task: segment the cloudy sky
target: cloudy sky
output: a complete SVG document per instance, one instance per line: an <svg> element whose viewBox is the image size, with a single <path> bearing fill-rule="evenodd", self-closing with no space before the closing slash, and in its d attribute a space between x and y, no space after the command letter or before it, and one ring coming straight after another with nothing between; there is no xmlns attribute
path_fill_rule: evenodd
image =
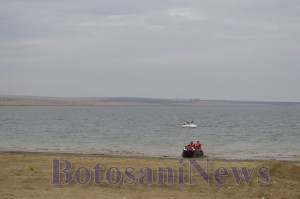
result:
<svg viewBox="0 0 300 199"><path fill-rule="evenodd" d="M146 97L248 100L300 101L300 0L294 0L170 0L157 1L149 0L0 0L0 94L48 96L107 97L125 96Z"/></svg>

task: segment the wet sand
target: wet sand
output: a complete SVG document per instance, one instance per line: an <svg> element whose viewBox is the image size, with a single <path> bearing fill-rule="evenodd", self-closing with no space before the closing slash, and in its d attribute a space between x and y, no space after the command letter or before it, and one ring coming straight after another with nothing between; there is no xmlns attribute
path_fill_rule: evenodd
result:
<svg viewBox="0 0 300 199"><path fill-rule="evenodd" d="M279 198L300 199L300 163L272 160L265 161L255 160L248 161L236 160L216 160L198 159L193 164L186 158L180 163L178 159L164 158L127 157L75 154L45 153L9 152L0 152L0 198L92 198L118 198L122 199L139 198L265 198ZM60 172L66 167L62 160L66 160L72 164L70 171L73 180L68 184L63 185L59 184L53 184L53 175L55 172L53 169L54 162L60 161ZM90 181L84 185L80 185L79 182L83 183L86 179L84 174L77 181L74 173L81 167L85 167L91 172ZM234 174L235 169L239 172L243 166L249 171L253 170L248 184L243 176L237 184L238 179ZM163 181L160 181L159 167L169 167L173 169L174 173L174 178L168 177L165 171ZM98 185L95 180L95 174L94 169L98 163L101 168L99 179L102 183ZM147 173L145 167L147 167L153 172L152 179L147 178ZM65 179L64 173L60 173L61 177L58 182L62 183ZM114 178L117 168L120 172L120 178ZM224 167L229 174L216 176L215 173L224 174ZM198 173L199 169L197 165L201 166L203 177ZM224 184L220 185L218 179L221 179ZM85 173L85 169L81 169L81 174ZM111 174L111 178L107 178L107 174ZM204 177L207 172L208 180ZM180 169L183 169L183 173L179 173ZM110 167L116 167L109 171ZM216 170L221 167L223 169Z"/></svg>

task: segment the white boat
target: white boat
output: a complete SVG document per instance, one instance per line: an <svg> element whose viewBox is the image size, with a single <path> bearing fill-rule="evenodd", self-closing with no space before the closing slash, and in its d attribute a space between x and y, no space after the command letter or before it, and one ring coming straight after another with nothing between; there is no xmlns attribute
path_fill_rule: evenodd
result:
<svg viewBox="0 0 300 199"><path fill-rule="evenodd" d="M195 124L182 124L181 127L184 128L197 128L197 125Z"/></svg>
<svg viewBox="0 0 300 199"><path fill-rule="evenodd" d="M184 123L180 126L183 128L197 128L197 126L193 121L191 122L184 121Z"/></svg>

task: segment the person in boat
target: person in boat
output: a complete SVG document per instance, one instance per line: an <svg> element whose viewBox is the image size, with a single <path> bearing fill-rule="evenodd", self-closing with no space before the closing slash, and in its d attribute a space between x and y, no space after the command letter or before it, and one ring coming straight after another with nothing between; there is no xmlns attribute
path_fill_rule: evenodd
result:
<svg viewBox="0 0 300 199"><path fill-rule="evenodd" d="M192 119L191 124L194 124L194 121Z"/></svg>
<svg viewBox="0 0 300 199"><path fill-rule="evenodd" d="M197 141L195 145L195 149L198 150L202 150L202 149L200 141Z"/></svg>
<svg viewBox="0 0 300 199"><path fill-rule="evenodd" d="M190 150L194 150L195 148L195 143L194 145L193 141L191 141L188 146L189 151Z"/></svg>

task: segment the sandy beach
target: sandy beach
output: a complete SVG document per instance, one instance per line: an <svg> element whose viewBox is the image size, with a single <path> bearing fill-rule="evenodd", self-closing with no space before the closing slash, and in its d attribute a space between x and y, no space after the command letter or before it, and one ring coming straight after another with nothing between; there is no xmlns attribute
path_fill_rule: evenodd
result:
<svg viewBox="0 0 300 199"><path fill-rule="evenodd" d="M300 163L272 160L263 161L255 160L248 161L236 160L217 160L199 159L191 161L188 159L182 159L139 157L129 157L74 154L46 153L8 152L0 152L0 163L1 167L0 176L0 198L118 198L122 199L139 198L256 198L293 198L300 199ZM72 177L72 181L64 184L67 179L64 172L67 167L66 162L72 163L72 168L68 171ZM59 163L59 183L55 182L55 161ZM159 173L159 167L173 169L174 176L169 177L169 173L164 170L164 173ZM249 173L250 178L241 175L242 168L246 169ZM96 168L101 168L101 172L96 173ZM152 173L152 179L149 178L149 169ZM88 169L90 173L90 177L86 175ZM82 175L75 176L76 171ZM118 171L120 175L118 179ZM89 178L89 182L85 181ZM97 174L99 178L96 179Z"/></svg>

